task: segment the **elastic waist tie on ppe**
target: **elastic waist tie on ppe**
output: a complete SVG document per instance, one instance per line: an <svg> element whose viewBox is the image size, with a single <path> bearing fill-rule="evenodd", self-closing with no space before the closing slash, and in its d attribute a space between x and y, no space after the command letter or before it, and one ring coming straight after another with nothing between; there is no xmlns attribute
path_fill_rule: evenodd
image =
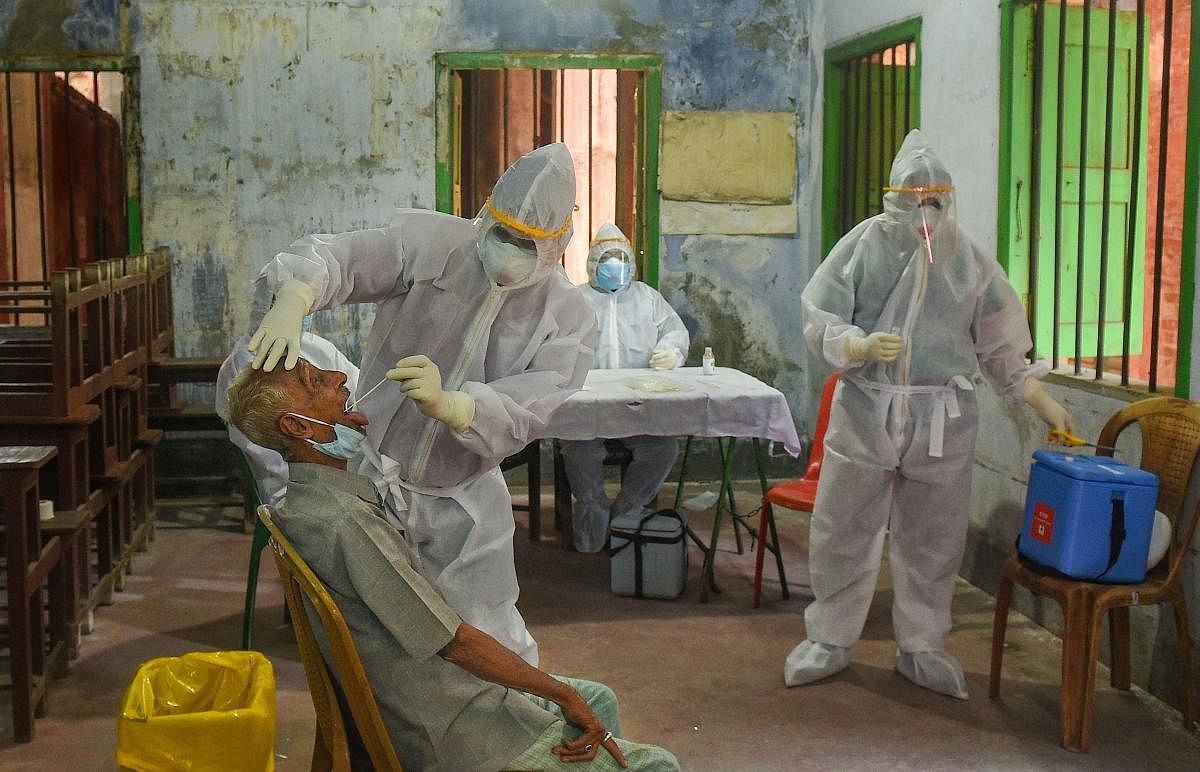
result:
<svg viewBox="0 0 1200 772"><path fill-rule="evenodd" d="M899 385L858 378L847 378L860 387L891 394L902 395L928 394L933 396L936 401L930 420L929 456L939 458L943 456L945 422L947 417L956 418L961 417L961 410L957 398L957 390L973 391L973 385L969 379L961 375L954 377L944 385Z"/></svg>
<svg viewBox="0 0 1200 772"><path fill-rule="evenodd" d="M954 186L927 186L905 187L900 187L884 186L883 192L910 193L947 193L954 191Z"/></svg>
<svg viewBox="0 0 1200 772"><path fill-rule="evenodd" d="M518 232L533 238L550 239L563 235L572 224L573 212L567 219L560 228L554 231L544 231L525 224L501 212L493 205L490 195L485 202L485 206L497 221Z"/></svg>

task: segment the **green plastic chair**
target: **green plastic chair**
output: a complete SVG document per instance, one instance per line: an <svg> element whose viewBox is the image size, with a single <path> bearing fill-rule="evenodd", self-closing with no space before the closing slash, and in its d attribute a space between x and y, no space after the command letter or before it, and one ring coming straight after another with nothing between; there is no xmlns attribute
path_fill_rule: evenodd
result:
<svg viewBox="0 0 1200 772"><path fill-rule="evenodd" d="M263 551L270 538L270 533L260 518L254 517L255 524L252 539L243 619L242 642L242 650L252 650L252 637L258 576ZM247 460L243 452L237 448L237 455L248 500L244 503L249 512L254 512L264 504Z"/></svg>

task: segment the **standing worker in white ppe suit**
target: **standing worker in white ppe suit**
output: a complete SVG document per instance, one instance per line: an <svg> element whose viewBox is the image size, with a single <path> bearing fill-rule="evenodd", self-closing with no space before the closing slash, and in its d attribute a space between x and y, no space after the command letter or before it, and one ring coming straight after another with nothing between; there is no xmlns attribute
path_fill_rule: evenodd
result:
<svg viewBox="0 0 1200 772"><path fill-rule="evenodd" d="M557 264L571 237L576 182L569 150L561 143L542 147L519 159L502 176L474 221L425 210L400 210L389 227L300 239L263 268L277 299L249 346L257 352L255 366L271 370L286 353L285 367L295 366L301 317L309 311L357 302L376 302L376 317L366 345L355 406L369 421L360 472L374 478L424 565L420 568L466 621L483 630L536 666L537 648L515 606L518 592L513 555L514 524L510 497L498 464L537 437L558 405L582 385L593 358L596 318ZM367 391L387 378L397 382L369 395Z"/></svg>
<svg viewBox="0 0 1200 772"><path fill-rule="evenodd" d="M788 655L783 674L788 686L807 684L846 668L852 646L861 635L875 588L886 533L890 539L889 554L894 589L893 624L898 649L896 670L919 686L962 699L968 696L961 665L944 650L955 580L965 547L972 466L978 415L971 378L978 369L1000 392L1025 401L1052 427L1074 430L1072 416L1049 396L1038 379L1046 366L1029 364L1024 355L1032 346L1024 309L997 261L981 251L950 217L951 179L918 129L907 135L892 166L882 213L859 224L838 242L803 291L804 331L810 351L843 375L834 397L825 442L825 455L810 530L810 568L815 598L805 613L807 638Z"/></svg>
<svg viewBox="0 0 1200 772"><path fill-rule="evenodd" d="M603 224L590 246L587 266L589 283L579 286L594 308L600 328L594 368L653 368L661 371L676 368L685 361L690 341L688 333L678 315L657 290L635 279L636 269L631 243L615 224ZM574 546L579 552L595 553L604 548L611 518L644 508L659 492L678 454L678 439L673 437L639 436L619 439L633 456L620 490L611 507L604 493L602 465L606 455L605 438L562 442L564 464L576 504L574 511Z"/></svg>

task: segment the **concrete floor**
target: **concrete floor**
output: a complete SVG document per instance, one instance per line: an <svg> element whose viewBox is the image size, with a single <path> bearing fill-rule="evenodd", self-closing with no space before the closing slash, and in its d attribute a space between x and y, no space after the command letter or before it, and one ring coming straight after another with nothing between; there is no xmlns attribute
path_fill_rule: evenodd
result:
<svg viewBox="0 0 1200 772"><path fill-rule="evenodd" d="M699 553L693 549L689 590L676 602L618 598L609 594L607 559L559 550L548 510L542 516L549 532L539 545L526 541L525 515L518 513L517 564L523 590L521 609L540 644L544 670L604 681L622 698L624 727L628 737L669 747L687 770L907 769L1195 769L1200 758L1200 735L1183 730L1178 714L1140 691L1123 693L1107 687L1107 671L1099 676L1093 749L1089 755L1071 754L1057 746L1059 642L1016 614L1010 622L1001 701L989 700L986 693L992 612L990 596L960 581L949 648L964 662L972 698L964 703L913 687L893 671L889 583L885 575L850 669L824 683L796 689L783 688L781 673L784 656L803 636L806 520L786 513L780 523L794 596L781 602L777 581L767 582L764 608L750 609L753 554L736 555L726 528L716 571L723 591L705 606L697 603ZM95 626L68 678L51 684L49 717L39 720L33 744L13 744L6 714L0 712L0 770L113 770L117 706L139 663L150 658L238 645L249 537L240 534L235 511L161 509L157 541L135 559L135 571L112 607L99 608ZM314 725L311 705L289 628L282 624L282 593L268 555L260 588L256 642L274 662L278 690L277 769L307 770ZM690 513L702 535L711 527L711 513Z"/></svg>

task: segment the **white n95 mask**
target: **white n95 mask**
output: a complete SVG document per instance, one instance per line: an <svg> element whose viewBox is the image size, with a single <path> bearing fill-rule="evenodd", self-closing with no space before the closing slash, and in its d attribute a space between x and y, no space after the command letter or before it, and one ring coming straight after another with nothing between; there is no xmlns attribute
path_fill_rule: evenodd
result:
<svg viewBox="0 0 1200 772"><path fill-rule="evenodd" d="M484 271L493 282L500 286L507 286L521 283L529 278L537 267L538 259L536 250L531 252L517 245L501 240L490 230L480 241L480 256Z"/></svg>

